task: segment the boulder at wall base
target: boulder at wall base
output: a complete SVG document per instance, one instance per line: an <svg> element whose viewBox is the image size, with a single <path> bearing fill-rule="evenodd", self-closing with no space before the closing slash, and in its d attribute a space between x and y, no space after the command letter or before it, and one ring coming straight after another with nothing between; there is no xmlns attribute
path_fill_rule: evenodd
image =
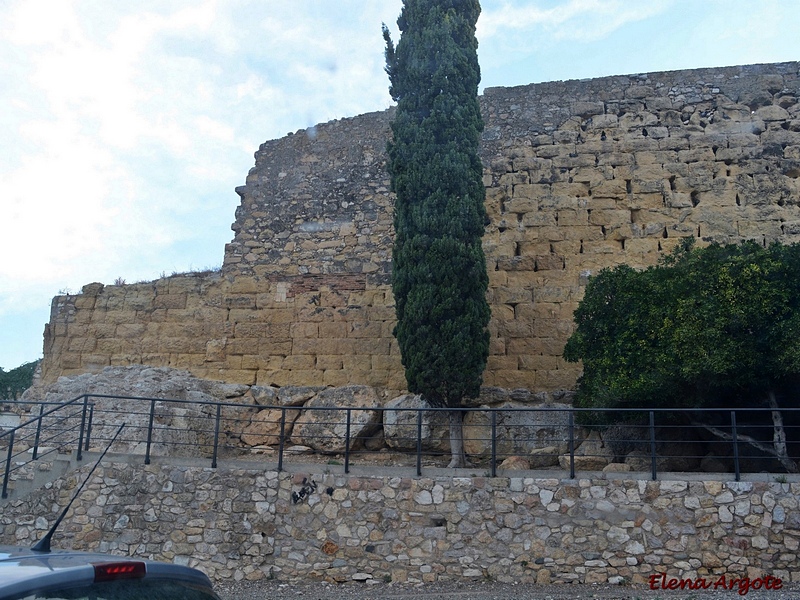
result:
<svg viewBox="0 0 800 600"><path fill-rule="evenodd" d="M507 402L499 406L491 408L497 409L495 420L496 450L499 455L528 455L535 450L541 448L554 447L559 450L555 454L567 451L569 440L569 411L570 405L553 403L533 406L515 402ZM467 454L477 456L488 455L491 451L491 417L489 411L475 411L467 414L464 423L464 443ZM575 427L575 436L582 436L581 430ZM578 437L576 444L584 438ZM517 410L522 408L530 410Z"/></svg>
<svg viewBox="0 0 800 600"><path fill-rule="evenodd" d="M643 472L648 472L652 470L652 455L643 451L632 451L626 455L624 462L632 471ZM657 472L667 471L667 461L662 457L656 456L656 468Z"/></svg>
<svg viewBox="0 0 800 600"><path fill-rule="evenodd" d="M581 471L602 471L602 469L613 461L614 455L610 448L605 444L599 432L593 430L574 452L574 461L575 469ZM559 464L562 469L570 469L570 458L569 454L562 454L559 458Z"/></svg>
<svg viewBox="0 0 800 600"><path fill-rule="evenodd" d="M701 460L706 452L705 445L701 442L684 439L680 440L671 439L673 440L659 441L656 446L656 452L667 459L664 469L677 472L693 471L698 469ZM680 435L686 432L677 432L672 435Z"/></svg>
<svg viewBox="0 0 800 600"><path fill-rule="evenodd" d="M155 401L154 425L151 442L151 453L156 456L210 456L213 450L216 411L213 405L203 405L204 402L223 402L242 406L224 406L221 415L223 419L222 431L235 429L235 423L248 422L255 409L247 386L197 378L186 371L164 367L152 367L143 365L107 366L99 372L60 377L56 382L47 386L32 388L26 392L29 400L55 402L64 402L86 394L106 395L110 397L90 397L95 411L89 449L102 449L102 444L94 440L107 440L113 437L122 422L126 423L126 430L115 443L111 451L137 453L145 451L151 403L149 399L164 399ZM67 419L67 427L79 428L80 414ZM222 437L220 441L221 449L239 442ZM131 400L125 396L147 398L143 400ZM166 399L180 400L184 402L173 402Z"/></svg>
<svg viewBox="0 0 800 600"><path fill-rule="evenodd" d="M344 387L326 389L320 392L300 409L301 413L295 421L292 433L292 443L308 446L319 452L328 453L340 453L345 451L347 436L347 411L341 409L351 408L350 415L350 443L352 448L376 432L381 423L381 410L368 410L380 407L380 400L375 389L368 386L353 385Z"/></svg>
<svg viewBox="0 0 800 600"><path fill-rule="evenodd" d="M320 392L327 389L325 386L284 386L277 391L277 406L301 406L316 396Z"/></svg>
<svg viewBox="0 0 800 600"><path fill-rule="evenodd" d="M254 385L250 387L248 394L253 397L253 403L254 403L260 406L274 406L278 405L278 395L279 389L271 386L262 386Z"/></svg>
<svg viewBox="0 0 800 600"><path fill-rule="evenodd" d="M527 457L527 459L531 469L536 469L552 467L559 465L559 456L561 452L561 448L554 446L546 446L548 447L538 448L531 450Z"/></svg>
<svg viewBox="0 0 800 600"><path fill-rule="evenodd" d="M449 423L447 411L432 411L430 406L420 395L406 394L393 399L387 403L383 415L384 436L387 446L398 450L411 451L416 450L418 433L418 417L421 409L421 430L420 435L423 449L445 452L449 452Z"/></svg>
<svg viewBox="0 0 800 600"><path fill-rule="evenodd" d="M284 439L290 438L294 424L300 414L300 409L278 409L272 408L259 411L251 420L249 425L244 428L241 437L242 442L250 446L275 445L280 443L282 416L285 412L285 420L283 428Z"/></svg>
<svg viewBox="0 0 800 600"><path fill-rule="evenodd" d="M691 452L700 445L690 442L685 443L682 450L677 442L671 442L669 446L658 446L656 452L656 472L685 472L697 470L701 463L701 457L686 453ZM652 471L652 454L642 450L635 450L625 456L624 463L629 465L633 471ZM679 450L682 454L669 454Z"/></svg>
<svg viewBox="0 0 800 600"><path fill-rule="evenodd" d="M520 456L511 456L502 461L503 462L499 465L499 469L504 470L528 470L531 468L530 463L527 458Z"/></svg>
<svg viewBox="0 0 800 600"><path fill-rule="evenodd" d="M612 462L605 466L602 470L605 473L628 472L632 471L631 465L624 463L616 463Z"/></svg>
<svg viewBox="0 0 800 600"><path fill-rule="evenodd" d="M300 414L299 410L277 407L300 407L326 388L318 386L286 386L282 388L276 388L268 386L252 386L250 391L255 402L260 406L268 406L253 416L248 425L244 427L240 441L249 446L276 445L280 443L282 416L285 412L285 421L283 427L284 440L291 438L294 424Z"/></svg>

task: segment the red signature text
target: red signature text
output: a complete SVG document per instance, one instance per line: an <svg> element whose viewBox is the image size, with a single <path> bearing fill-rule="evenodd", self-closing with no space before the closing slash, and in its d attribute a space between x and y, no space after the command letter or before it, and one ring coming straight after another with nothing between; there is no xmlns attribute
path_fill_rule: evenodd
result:
<svg viewBox="0 0 800 600"><path fill-rule="evenodd" d="M744 596L751 590L765 589L770 590L780 590L782 586L782 579L768 575L751 579L747 577L741 578L721 576L715 580L701 577L692 579L688 578L681 579L669 577L664 573L654 574L649 577L649 586L651 590L659 589L668 590L687 589L691 590L714 589L736 590L740 595Z"/></svg>

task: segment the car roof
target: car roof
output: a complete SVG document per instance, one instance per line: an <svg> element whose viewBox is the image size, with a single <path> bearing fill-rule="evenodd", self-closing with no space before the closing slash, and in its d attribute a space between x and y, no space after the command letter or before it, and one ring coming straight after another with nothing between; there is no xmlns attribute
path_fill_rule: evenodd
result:
<svg viewBox="0 0 800 600"><path fill-rule="evenodd" d="M211 583L208 577L198 570L185 566L130 557L99 553L82 552L69 550L55 550L45 553L18 546L0 546L0 598L15 595L30 589L63 585L91 585L95 580L95 565L113 563L132 565L136 563L145 565L145 579L168 579L211 589Z"/></svg>

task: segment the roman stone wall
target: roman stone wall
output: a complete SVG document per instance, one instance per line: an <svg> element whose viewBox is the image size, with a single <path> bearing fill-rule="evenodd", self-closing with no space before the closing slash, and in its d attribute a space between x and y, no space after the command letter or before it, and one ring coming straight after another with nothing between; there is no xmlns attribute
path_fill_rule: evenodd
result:
<svg viewBox="0 0 800 600"><path fill-rule="evenodd" d="M45 357L40 385L52 384L59 376L101 371L104 367L141 364L186 369L197 377L251 385L317 385L342 386L357 381L394 392L405 388L398 350L391 334L395 315L388 286L376 286L363 274L290 276L259 278L245 275L233 277L214 273L170 277L150 283L117 286L85 285L81 294L54 298L50 321L45 330Z"/></svg>
<svg viewBox="0 0 800 600"><path fill-rule="evenodd" d="M645 74L488 89L480 100L486 125L481 148L490 221L484 241L490 279L491 351L484 380L486 385L544 391L573 388L581 367L563 361L562 349L573 328L572 316L589 276L603 268L625 263L638 267L650 266L687 236L702 242L800 242L800 78L800 62ZM245 185L236 189L241 199L221 273L179 276L131 286L88 285L80 295L56 297L46 331L43 381L108 365L137 363L184 368L201 377L267 385L328 385L367 384L398 391L405 387L397 346L392 337L394 309L390 286L392 223L392 199L385 167L385 147L392 110L323 124L261 145Z"/></svg>
<svg viewBox="0 0 800 600"><path fill-rule="evenodd" d="M216 581L266 578L427 582L490 578L505 582L571 583L626 582L648 585L652 576L706 581L709 586L738 579L780 578L785 586L800 582L800 517L796 476L787 484L770 479L735 482L705 474L701 482L673 474L662 481L611 476L565 479L557 472L507 472L496 478L443 472L417 478L398 472L346 474L325 472L331 468L281 473L266 465L223 465L217 469L177 464L129 464L118 457L102 463L76 501L54 539L54 547L108 551L128 556L148 557L199 567ZM44 534L89 469L89 464L28 498L7 503L0 514L0 543L29 546Z"/></svg>

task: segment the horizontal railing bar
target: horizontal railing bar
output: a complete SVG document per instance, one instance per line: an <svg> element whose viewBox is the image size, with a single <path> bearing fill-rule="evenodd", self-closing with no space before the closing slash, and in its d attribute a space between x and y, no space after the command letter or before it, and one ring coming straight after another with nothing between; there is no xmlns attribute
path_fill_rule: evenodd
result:
<svg viewBox="0 0 800 600"><path fill-rule="evenodd" d="M0 438L10 434L11 432L15 432L34 423L39 420L65 407L76 403L84 397L81 396L67 402L58 404L53 408L42 413L42 414L31 419L14 427L6 429L6 430L0 433Z"/></svg>

